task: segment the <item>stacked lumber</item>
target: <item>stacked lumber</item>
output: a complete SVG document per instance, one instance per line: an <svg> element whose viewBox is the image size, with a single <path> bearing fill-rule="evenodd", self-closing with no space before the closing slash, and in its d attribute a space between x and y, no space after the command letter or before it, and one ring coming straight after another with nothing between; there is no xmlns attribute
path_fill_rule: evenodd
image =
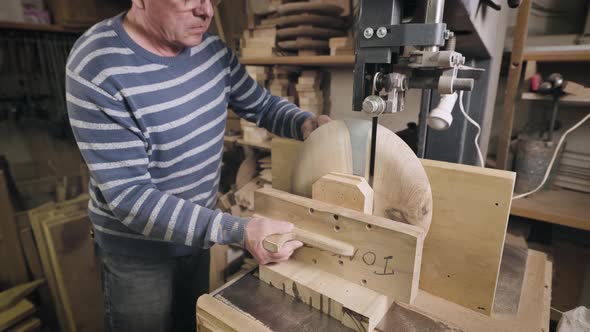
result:
<svg viewBox="0 0 590 332"><path fill-rule="evenodd" d="M330 38L329 42L330 52L330 56L343 55L354 55L355 51L354 46L354 41L352 37L336 37L334 38Z"/></svg>
<svg viewBox="0 0 590 332"><path fill-rule="evenodd" d="M88 219L87 210L89 195L82 195L78 198L58 203L49 203L29 211L27 215L34 241L27 241L35 244L38 256L36 259L40 267L34 268L46 281L48 287L41 287L40 294L45 306L43 293L48 293L50 298L50 304L55 309L60 331L74 331L83 327L89 330L103 330L103 295L101 286L99 269L94 252L94 243L91 237L91 224Z"/></svg>
<svg viewBox="0 0 590 332"><path fill-rule="evenodd" d="M590 193L590 155L569 151L564 151L561 161L556 173L553 183L556 186L569 189Z"/></svg>
<svg viewBox="0 0 590 332"><path fill-rule="evenodd" d="M250 77L260 85L265 88L270 77L269 68L270 67L264 66L245 66L245 68Z"/></svg>
<svg viewBox="0 0 590 332"><path fill-rule="evenodd" d="M271 159L270 155L260 159L258 159L258 166L260 170L259 177L261 179L267 183L272 184L272 168Z"/></svg>
<svg viewBox="0 0 590 332"><path fill-rule="evenodd" d="M26 297L34 291L39 286L44 283L44 280L37 280L29 283L22 284L4 291L0 293L0 331L39 331L41 326L41 322L38 317L33 316L36 311L35 307Z"/></svg>
<svg viewBox="0 0 590 332"><path fill-rule="evenodd" d="M282 51L294 53L295 51L299 55L316 55L329 53L329 38L347 35L346 31L348 24L346 20L340 17L344 10L340 5L319 2L299 1L280 5L277 9L276 15L261 21L262 26L273 26L277 27L276 37L278 41L277 44Z"/></svg>
<svg viewBox="0 0 590 332"><path fill-rule="evenodd" d="M269 142L271 138L270 133L266 129L257 127L256 124L243 119L241 119L240 122L243 134L243 138L246 143L257 144L261 144Z"/></svg>
<svg viewBox="0 0 590 332"><path fill-rule="evenodd" d="M319 115L323 114L324 106L324 101L323 92L320 90L323 77L323 73L315 70L303 70L298 80L298 84L296 86L299 102L299 107L304 110Z"/></svg>
<svg viewBox="0 0 590 332"><path fill-rule="evenodd" d="M276 55L275 49L276 47L276 37L277 31L274 26L259 26L253 29L248 29L244 31L241 43L241 58L263 57L267 57Z"/></svg>
<svg viewBox="0 0 590 332"><path fill-rule="evenodd" d="M272 77L270 83L268 87L271 94L282 97L292 103L295 101L294 83L291 81L290 76L295 76L298 72L300 68L285 66L274 66L272 70Z"/></svg>

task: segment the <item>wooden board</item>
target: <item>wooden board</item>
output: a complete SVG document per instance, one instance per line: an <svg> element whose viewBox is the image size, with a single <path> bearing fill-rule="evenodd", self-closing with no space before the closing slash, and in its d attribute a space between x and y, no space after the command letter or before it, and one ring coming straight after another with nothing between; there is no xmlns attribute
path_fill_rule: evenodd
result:
<svg viewBox="0 0 590 332"><path fill-rule="evenodd" d="M41 328L41 321L37 318L30 318L21 323L7 330L7 332L30 332L39 331Z"/></svg>
<svg viewBox="0 0 590 332"><path fill-rule="evenodd" d="M306 37L320 39L326 39L334 37L345 36L347 33L341 30L325 28L321 28L312 26L298 26L294 27L284 28L277 30L277 38L281 40L286 39L293 39L299 37Z"/></svg>
<svg viewBox="0 0 590 332"><path fill-rule="evenodd" d="M24 256L21 248L17 226L15 222L13 208L7 187L4 173L0 169L0 267L0 289L9 288L29 281Z"/></svg>
<svg viewBox="0 0 590 332"><path fill-rule="evenodd" d="M363 177L351 175L346 175L338 173L330 173L325 175L315 182L312 187L312 199L362 212L366 214L373 214L373 209L374 193L372 189Z"/></svg>
<svg viewBox="0 0 590 332"><path fill-rule="evenodd" d="M420 257L424 231L418 227L394 222L387 219L370 215L269 188L262 188L255 193L255 209L256 213L269 218L292 222L296 227L351 244L358 249L351 257L343 257L314 248L303 247L296 251L290 261L297 261L312 265L322 270L385 295L392 299L410 303L417 291L420 268Z"/></svg>
<svg viewBox="0 0 590 332"><path fill-rule="evenodd" d="M206 294L199 297L197 301L197 323L199 331L220 331L227 332L234 331L271 332L271 330L252 317L246 315L242 312L219 300L212 297L211 295Z"/></svg>
<svg viewBox="0 0 590 332"><path fill-rule="evenodd" d="M17 323L35 312L35 308L33 304L27 300L21 300L18 304L11 308L7 310L0 312L0 331L3 331Z"/></svg>
<svg viewBox="0 0 590 332"><path fill-rule="evenodd" d="M331 16L339 16L343 12L343 8L339 6L335 5L317 2L294 2L280 5L277 9L277 13L280 15L296 14L305 13L313 13Z"/></svg>
<svg viewBox="0 0 590 332"><path fill-rule="evenodd" d="M547 254L534 250L529 250L519 309L517 314L495 314L491 316L482 315L466 308L447 301L422 290L418 294L413 305L425 312L438 317L442 317L467 332L502 332L525 331L549 331L549 311L551 299L551 288L552 262L547 259Z"/></svg>
<svg viewBox="0 0 590 332"><path fill-rule="evenodd" d="M432 294L462 305L473 310L489 315L492 309L502 254L515 178L515 173L464 165L428 160L422 160L432 188L433 200L433 221L425 241L423 255L420 288Z"/></svg>
<svg viewBox="0 0 590 332"><path fill-rule="evenodd" d="M550 190L546 191L540 191L526 198L518 199L513 201L510 214L524 217L561 225L575 228L590 231L590 215L589 211L590 201L590 194L568 190Z"/></svg>
<svg viewBox="0 0 590 332"><path fill-rule="evenodd" d="M272 184L273 188L284 191L290 192L292 183L292 171L300 148L303 142L297 140L275 137L271 142L272 176Z"/></svg>
<svg viewBox="0 0 590 332"><path fill-rule="evenodd" d="M320 27L337 28L346 28L346 22L339 18L329 16L325 16L312 14L297 14L295 15L291 15L275 18L263 20L261 24L270 25L275 25L279 27L287 27L305 25L311 25Z"/></svg>
<svg viewBox="0 0 590 332"><path fill-rule="evenodd" d="M297 261L289 261L288 264L279 264L264 266L260 266L260 279L282 290L286 293L326 314L340 321L346 326L356 330L361 326L363 331L372 331L381 320L391 305L393 301L384 295L356 283L351 282L336 275L324 271L316 266Z"/></svg>
<svg viewBox="0 0 590 332"><path fill-rule="evenodd" d="M37 280L32 282L20 285L4 291L0 293L0 312L5 310L15 305L35 290L38 286L44 282L44 280Z"/></svg>
<svg viewBox="0 0 590 332"><path fill-rule="evenodd" d="M67 331L103 331L104 317L104 305L99 268L94 252L94 243L90 236L91 224L85 212L83 215L66 219L54 219L42 224L43 233L46 239L52 268L56 279L57 289L67 320Z"/></svg>

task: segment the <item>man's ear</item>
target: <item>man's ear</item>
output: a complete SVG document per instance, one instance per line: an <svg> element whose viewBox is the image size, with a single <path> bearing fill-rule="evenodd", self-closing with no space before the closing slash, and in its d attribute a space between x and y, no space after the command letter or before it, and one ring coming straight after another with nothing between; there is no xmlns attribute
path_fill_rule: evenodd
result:
<svg viewBox="0 0 590 332"><path fill-rule="evenodd" d="M145 9L145 0L131 0L132 2L132 6L141 9Z"/></svg>

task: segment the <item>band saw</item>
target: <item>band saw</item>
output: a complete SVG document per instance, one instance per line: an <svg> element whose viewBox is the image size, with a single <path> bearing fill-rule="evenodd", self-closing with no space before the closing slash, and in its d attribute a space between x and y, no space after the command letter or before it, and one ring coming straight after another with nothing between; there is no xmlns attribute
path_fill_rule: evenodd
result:
<svg viewBox="0 0 590 332"><path fill-rule="evenodd" d="M336 120L315 130L305 142L277 139L272 141L273 188L262 188L255 193L255 214L268 218L288 221L296 225L293 233L269 236L264 243L266 250L277 251L285 242L296 239L305 243L287 262L256 267L210 294L200 297L197 303L197 323L199 331L463 331L471 330L510 331L516 326L531 326L530 317L523 318L519 311L515 316L496 317L493 312L515 177L515 173L421 159L396 135L378 123L381 115L403 111L406 90L410 88L431 89L443 94L472 90L481 70L465 66L463 56L447 45L453 34L442 21L445 1L416 1L416 14L411 21L403 22L402 0L366 0L360 2L352 110L367 113L367 120ZM429 304L439 302L452 313L470 320L469 324L450 322Z"/></svg>

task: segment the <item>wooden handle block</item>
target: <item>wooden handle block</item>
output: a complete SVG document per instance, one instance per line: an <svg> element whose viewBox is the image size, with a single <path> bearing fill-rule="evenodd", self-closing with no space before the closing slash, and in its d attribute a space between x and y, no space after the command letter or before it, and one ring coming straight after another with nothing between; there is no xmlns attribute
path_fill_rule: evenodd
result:
<svg viewBox="0 0 590 332"><path fill-rule="evenodd" d="M286 242L294 240L300 241L309 246L316 247L316 248L332 252L336 254L348 257L352 256L355 250L354 246L342 241L336 240L328 237L304 230L298 228L294 228L293 232L284 234L276 234L268 236L263 242L263 247L267 250L273 252L278 252Z"/></svg>

